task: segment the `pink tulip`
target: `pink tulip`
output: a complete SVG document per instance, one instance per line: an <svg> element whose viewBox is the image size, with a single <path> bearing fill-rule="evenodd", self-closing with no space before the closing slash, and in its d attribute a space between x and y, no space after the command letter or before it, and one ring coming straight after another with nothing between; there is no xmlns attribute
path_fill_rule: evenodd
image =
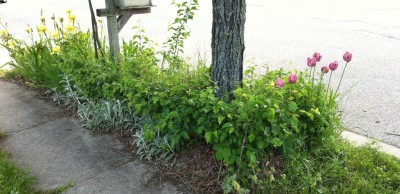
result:
<svg viewBox="0 0 400 194"><path fill-rule="evenodd" d="M314 58L308 58L307 60L307 64L309 67L313 67L317 65L316 64L317 60Z"/></svg>
<svg viewBox="0 0 400 194"><path fill-rule="evenodd" d="M284 81L280 78L277 78L275 82L275 87L280 88L284 86L285 85Z"/></svg>
<svg viewBox="0 0 400 194"><path fill-rule="evenodd" d="M298 75L294 73L294 74L289 75L288 81L289 79L289 83L294 84L296 83L298 79Z"/></svg>
<svg viewBox="0 0 400 194"><path fill-rule="evenodd" d="M335 71L338 67L338 62L336 61L334 62L333 62L329 64L329 68L331 71Z"/></svg>
<svg viewBox="0 0 400 194"><path fill-rule="evenodd" d="M321 69L321 71L324 75L325 74L329 72L329 68L327 66L323 66Z"/></svg>
<svg viewBox="0 0 400 194"><path fill-rule="evenodd" d="M352 59L352 54L350 52L346 52L343 56L343 58L346 62L350 62Z"/></svg>
<svg viewBox="0 0 400 194"><path fill-rule="evenodd" d="M315 52L313 56L314 59L315 57L317 63L318 62L321 60L322 56L320 53L316 52Z"/></svg>

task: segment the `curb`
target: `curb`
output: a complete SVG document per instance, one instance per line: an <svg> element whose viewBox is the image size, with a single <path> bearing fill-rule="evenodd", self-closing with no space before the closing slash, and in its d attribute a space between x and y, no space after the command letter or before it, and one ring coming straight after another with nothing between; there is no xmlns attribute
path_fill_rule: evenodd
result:
<svg viewBox="0 0 400 194"><path fill-rule="evenodd" d="M371 138L348 131L343 131L341 135L345 140L347 140L357 146L361 146L371 142L376 141L376 144L374 144L374 147L383 152L394 156L400 159L400 148L393 146L375 139Z"/></svg>

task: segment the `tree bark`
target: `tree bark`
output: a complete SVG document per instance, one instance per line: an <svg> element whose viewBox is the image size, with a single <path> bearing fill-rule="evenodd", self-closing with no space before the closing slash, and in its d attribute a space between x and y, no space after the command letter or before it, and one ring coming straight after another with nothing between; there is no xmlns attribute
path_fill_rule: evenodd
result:
<svg viewBox="0 0 400 194"><path fill-rule="evenodd" d="M246 0L212 0L213 8L212 40L212 75L212 79L217 87L216 96L221 97L228 97L228 100L232 100L233 96L232 92L242 83L243 73L243 53L245 48L244 43L244 35L246 7Z"/></svg>

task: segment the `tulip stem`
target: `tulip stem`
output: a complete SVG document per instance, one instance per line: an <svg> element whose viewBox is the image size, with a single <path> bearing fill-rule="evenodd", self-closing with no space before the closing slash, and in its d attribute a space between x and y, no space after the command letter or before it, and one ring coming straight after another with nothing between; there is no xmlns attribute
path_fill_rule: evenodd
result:
<svg viewBox="0 0 400 194"><path fill-rule="evenodd" d="M337 93L340 86L345 72L348 62L347 61L341 77L340 81L336 90L334 94L335 97Z"/></svg>
<svg viewBox="0 0 400 194"><path fill-rule="evenodd" d="M311 95L312 96L314 85L314 81L315 69L315 65L314 67L313 70L314 68L312 75L312 82Z"/></svg>
<svg viewBox="0 0 400 194"><path fill-rule="evenodd" d="M326 92L325 101L324 99L325 103L329 92L329 90L330 84L333 71L331 71L330 74L328 83Z"/></svg>

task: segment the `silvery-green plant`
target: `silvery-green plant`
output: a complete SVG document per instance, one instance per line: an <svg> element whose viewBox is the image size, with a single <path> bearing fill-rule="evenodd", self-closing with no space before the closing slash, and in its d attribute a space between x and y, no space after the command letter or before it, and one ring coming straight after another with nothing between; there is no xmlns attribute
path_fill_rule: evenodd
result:
<svg viewBox="0 0 400 194"><path fill-rule="evenodd" d="M174 152L168 141L168 135L162 136L158 135L154 138L152 142L147 142L144 137L145 136L145 132L142 127L139 131L138 129L134 135L133 135L135 139L134 140L136 147L136 153L139 157L141 159L145 159L150 160L154 157L157 157L165 161L175 163Z"/></svg>

